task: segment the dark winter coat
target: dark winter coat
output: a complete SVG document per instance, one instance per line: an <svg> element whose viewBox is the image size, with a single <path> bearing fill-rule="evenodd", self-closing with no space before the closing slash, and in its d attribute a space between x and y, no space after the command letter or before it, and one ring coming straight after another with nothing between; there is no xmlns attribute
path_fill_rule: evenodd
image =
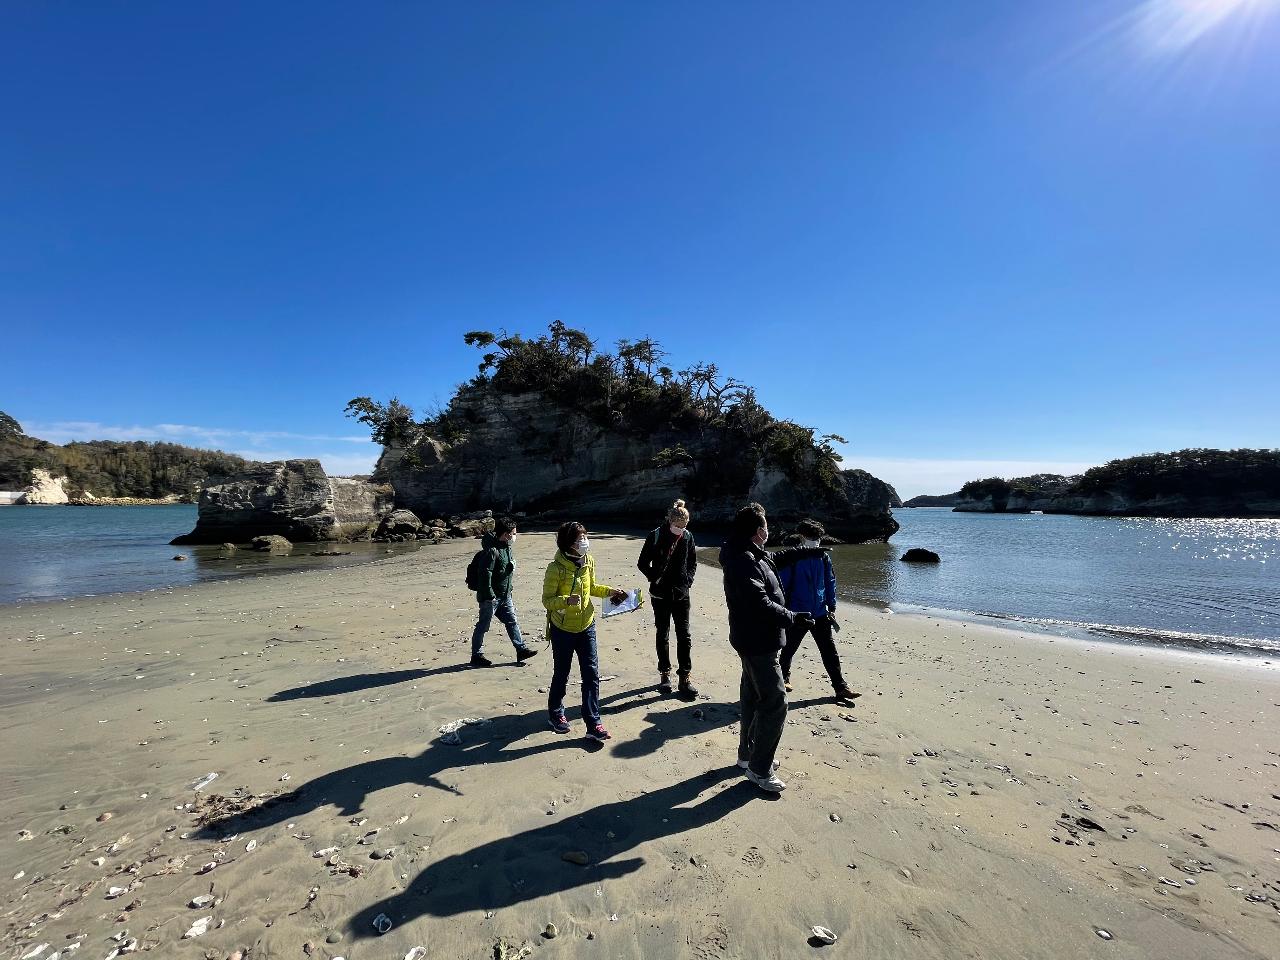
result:
<svg viewBox="0 0 1280 960"><path fill-rule="evenodd" d="M503 600L510 596L511 592L515 566L510 543L503 543L491 532L486 532L482 539L481 549L487 552L487 568L483 583L476 596L479 601Z"/></svg>
<svg viewBox="0 0 1280 960"><path fill-rule="evenodd" d="M692 533L685 529L678 541L667 524L652 531L645 540L637 566L650 585L650 597L678 601L688 599L697 569L696 545Z"/></svg>
<svg viewBox="0 0 1280 960"><path fill-rule="evenodd" d="M729 619L729 640L735 651L742 655L759 655L776 653L785 646L785 628L794 623L797 614L787 609L785 595L779 579L777 564L788 565L804 558L825 555L821 548L790 548L770 554L750 541L731 538L722 547L720 554Z"/></svg>

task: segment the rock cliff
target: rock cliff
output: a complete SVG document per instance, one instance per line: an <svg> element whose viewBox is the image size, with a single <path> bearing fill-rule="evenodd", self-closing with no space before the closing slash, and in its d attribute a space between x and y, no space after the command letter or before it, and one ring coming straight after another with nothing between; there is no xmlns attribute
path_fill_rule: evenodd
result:
<svg viewBox="0 0 1280 960"><path fill-rule="evenodd" d="M70 498L66 488L67 480L65 476L54 477L48 470L34 467L31 471L31 482L23 491L16 503L32 505L60 505L67 504Z"/></svg>
<svg viewBox="0 0 1280 960"><path fill-rule="evenodd" d="M889 510L897 495L888 486L860 469L841 472L834 488L815 489L812 484L797 483L794 472L756 456L742 469L742 458L719 460L698 432L664 429L648 433L610 427L534 392L510 393L474 385L460 390L452 408L467 424L466 438L450 444L428 435L409 446L387 445L374 473L394 486L397 504L423 516L450 515L483 508L567 518L621 520L647 526L658 521L675 498L687 499L700 524L725 523L745 500L759 500L782 524L812 514L821 518L831 535L853 542L887 539L898 527Z"/></svg>
<svg viewBox="0 0 1280 960"><path fill-rule="evenodd" d="M244 471L206 486L199 495L197 525L192 532L171 541L175 544L219 544L225 542L246 542L257 536L280 535L293 542L349 540L367 537L394 506L394 493L389 486L351 479L328 477L318 460L291 460L282 462L250 464Z"/></svg>

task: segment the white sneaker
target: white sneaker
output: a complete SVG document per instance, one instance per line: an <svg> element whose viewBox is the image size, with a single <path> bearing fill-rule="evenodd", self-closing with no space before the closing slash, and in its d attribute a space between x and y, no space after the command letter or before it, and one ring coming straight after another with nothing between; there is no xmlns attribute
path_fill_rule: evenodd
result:
<svg viewBox="0 0 1280 960"><path fill-rule="evenodd" d="M738 767L744 769L744 770L749 769L749 760L738 760L736 762ZM771 772L779 770L780 762L775 760L772 764L771 768Z"/></svg>
<svg viewBox="0 0 1280 960"><path fill-rule="evenodd" d="M776 776L776 774L771 772L767 777L760 777L748 768L746 771L746 777L766 792L779 793L786 788L786 784Z"/></svg>

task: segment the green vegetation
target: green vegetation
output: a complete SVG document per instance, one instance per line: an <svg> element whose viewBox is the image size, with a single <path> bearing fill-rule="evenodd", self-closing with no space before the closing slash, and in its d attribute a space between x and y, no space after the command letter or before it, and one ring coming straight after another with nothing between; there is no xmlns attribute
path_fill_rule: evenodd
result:
<svg viewBox="0 0 1280 960"><path fill-rule="evenodd" d="M446 408L414 421L412 410L395 398L384 404L362 396L347 404L346 414L370 426L375 442L402 447L412 462L417 456L414 448L428 437L449 445L464 443L477 414L475 401L489 390L512 394L537 393L560 406L575 410L604 428L646 437L670 431L691 439L659 453L656 465L684 464L690 470L689 493L701 497L725 489L744 489L759 463L778 466L797 484L816 493L835 493L841 489L839 458L831 444L845 441L837 435L818 436L815 429L773 417L758 401L754 388L722 373L716 365L699 363L678 371L667 364L668 354L654 339L618 340L615 353L601 351L587 334L555 320L543 336L531 339L503 332L471 331L463 340L483 352L477 376L458 390Z"/></svg>
<svg viewBox="0 0 1280 960"><path fill-rule="evenodd" d="M1194 448L1168 453L1156 453L1115 460L1089 470L1073 484L1071 492L1083 496L1118 489L1135 498L1151 498L1179 495L1192 496L1218 496L1238 490L1269 492L1280 497L1280 449L1248 449L1226 450Z"/></svg>
<svg viewBox="0 0 1280 960"><path fill-rule="evenodd" d="M55 476L67 476L69 492L74 496L90 493L97 497L162 498L173 495L192 500L207 476L238 472L248 463L244 458L218 451L202 450L169 443L97 441L75 442L60 446L24 434L20 424L12 417L0 411L0 489L19 490L28 485L33 468L44 468Z"/></svg>
<svg viewBox="0 0 1280 960"><path fill-rule="evenodd" d="M1280 449L1217 450L1197 448L1165 453L1155 453L1114 460L1074 477L1044 474L1012 479L992 478L968 481L955 496L972 500L990 500L997 510L1002 509L1012 495L1043 500L1046 508L1052 508L1054 498L1084 498L1113 493L1135 502L1173 498L1231 500L1249 496L1264 499L1280 499Z"/></svg>

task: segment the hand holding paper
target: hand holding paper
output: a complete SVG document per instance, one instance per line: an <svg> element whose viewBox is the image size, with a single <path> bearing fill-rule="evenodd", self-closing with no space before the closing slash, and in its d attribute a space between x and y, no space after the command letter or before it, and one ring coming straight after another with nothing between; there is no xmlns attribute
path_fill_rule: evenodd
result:
<svg viewBox="0 0 1280 960"><path fill-rule="evenodd" d="M619 591L604 600L602 616L606 618L636 610L644 605L644 596L642 587L627 591ZM615 601L615 597L621 598Z"/></svg>

